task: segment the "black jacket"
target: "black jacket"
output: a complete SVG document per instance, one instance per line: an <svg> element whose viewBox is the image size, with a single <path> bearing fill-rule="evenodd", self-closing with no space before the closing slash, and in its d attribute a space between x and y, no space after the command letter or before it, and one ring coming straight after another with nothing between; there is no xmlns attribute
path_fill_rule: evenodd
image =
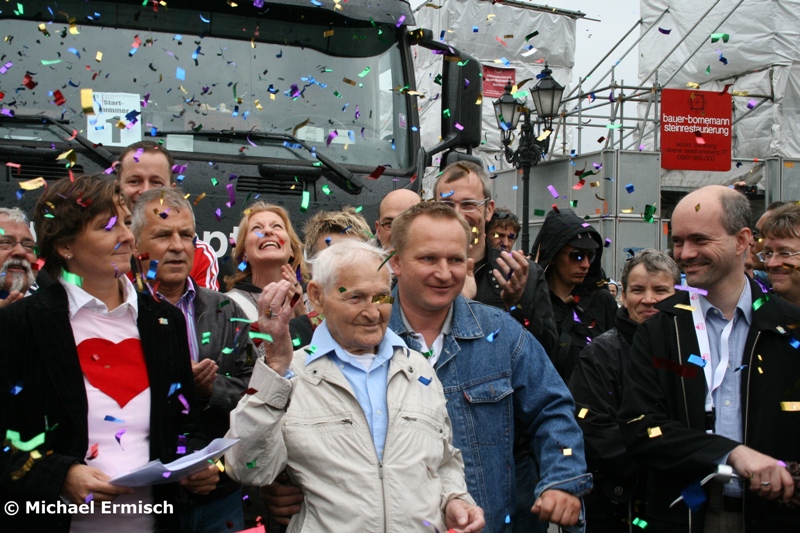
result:
<svg viewBox="0 0 800 533"><path fill-rule="evenodd" d="M686 488L715 470L716 462L740 444L723 436L706 433L705 402L707 387L702 369L686 362L690 355L700 353L691 312L676 308L675 304L689 304L689 293L680 292L658 304L660 313L642 324L635 335L629 358L623 362L623 397L618 417L628 451L637 462L652 469L648 478L649 523L665 531L689 531L690 511L682 502L669 510L668 505ZM772 296L753 311L752 323L745 345L742 362L745 367L740 370L744 444L780 460L793 461L800 459L800 413L782 410L781 402L796 401L800 395L800 351L791 344L800 331L791 328L800 321L800 308ZM784 508L773 502L756 497L746 488L744 494L745 519L748 533L795 530L800 522L800 510ZM703 531L703 510L691 516L692 532ZM764 295L755 282L749 281L754 303ZM661 436L650 439L647 429L660 428Z"/></svg>
<svg viewBox="0 0 800 533"><path fill-rule="evenodd" d="M44 431L46 421L51 430L46 432L46 441L38 449L44 457L36 461L28 472L17 481L12 481L9 475L23 466L30 454L21 451L0 454L0 500L18 502L24 511L26 500L44 500L51 504L58 499L69 467L83 462L89 448L87 418L88 407L85 385L68 313L68 297L62 284L55 282L38 292L0 311L0 336L3 340L0 361L3 396L0 402L0 430L4 436L7 430L18 431L22 441L28 441ZM150 457L166 463L175 460L179 434L187 435L187 453L202 447L208 443L196 421L198 403L195 397L185 322L181 311L168 303L154 301L152 297L140 294L138 298L138 325L151 390ZM34 531L67 532L70 527L70 514L28 514L21 512L12 518L0 512L0 531ZM187 493L175 483L153 486L153 501L185 501ZM176 531L178 514L157 514L157 525L167 531ZM179 382L181 392L191 406L186 415L177 393L169 394L171 386ZM8 392L15 384L22 387L16 395Z"/></svg>
<svg viewBox="0 0 800 533"><path fill-rule="evenodd" d="M572 293L574 300L566 303L551 291L550 297L559 337L557 352L549 352L554 365L564 380L568 382L581 350L593 339L613 327L617 309L616 302L604 283L605 275L601 265L603 248L603 240L596 230L587 224L570 209L551 210L548 214L531 250L531 255L546 273L557 253L579 234L589 232L599 246L596 255L582 284L576 286Z"/></svg>
<svg viewBox="0 0 800 533"><path fill-rule="evenodd" d="M536 338L551 357L557 345L558 335L543 269L537 264L529 259L528 264L529 268L526 286L521 300L510 313L522 325ZM506 306L501 297L501 289L492 272L493 269L499 269L496 259L500 256L501 250L490 248L487 243L487 249L485 258L475 266L475 276L477 288L475 300L482 303L506 310Z"/></svg>

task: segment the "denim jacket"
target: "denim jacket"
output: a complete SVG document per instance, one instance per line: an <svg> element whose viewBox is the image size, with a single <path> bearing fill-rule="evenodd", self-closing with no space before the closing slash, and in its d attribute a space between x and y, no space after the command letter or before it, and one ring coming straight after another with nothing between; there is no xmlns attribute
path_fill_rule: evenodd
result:
<svg viewBox="0 0 800 533"><path fill-rule="evenodd" d="M514 513L516 498L515 465L513 451L515 427L530 436L532 454L538 464L540 481L535 490L536 498L546 489L558 489L580 497L592 488L592 478L586 471L582 433L574 417L574 403L569 391L538 341L509 315L501 310L458 296L454 303L451 333L445 335L442 353L436 365L436 372L444 388L448 411L453 427L453 443L462 453L469 492L484 511L486 522L485 533L511 532L510 520ZM396 287L393 294L395 301L389 326L413 349L421 348L402 321L398 292ZM583 531L582 520L579 525L566 531Z"/></svg>

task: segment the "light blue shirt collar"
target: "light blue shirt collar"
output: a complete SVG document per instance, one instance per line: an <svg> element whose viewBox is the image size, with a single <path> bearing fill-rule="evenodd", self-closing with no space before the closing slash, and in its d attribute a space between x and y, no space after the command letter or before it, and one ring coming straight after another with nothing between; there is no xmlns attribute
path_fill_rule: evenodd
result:
<svg viewBox="0 0 800 533"><path fill-rule="evenodd" d="M736 309L740 310L743 317L748 327L751 325L753 312L752 301L752 295L749 283L745 275L745 282L743 290L737 303ZM708 319L708 314L711 309L718 309L711 304L704 295L699 295L699 300L704 318Z"/></svg>
<svg viewBox="0 0 800 533"><path fill-rule="evenodd" d="M327 320L324 320L315 330L312 338L311 345L317 349L314 352L309 354L306 360L306 366L323 356L330 354L334 352L337 357L343 361L350 362L350 357L346 351L334 340L327 326ZM389 359L393 356L395 347L406 348L406 345L400 337L387 327L384 337L378 346L377 352L371 368L381 364Z"/></svg>

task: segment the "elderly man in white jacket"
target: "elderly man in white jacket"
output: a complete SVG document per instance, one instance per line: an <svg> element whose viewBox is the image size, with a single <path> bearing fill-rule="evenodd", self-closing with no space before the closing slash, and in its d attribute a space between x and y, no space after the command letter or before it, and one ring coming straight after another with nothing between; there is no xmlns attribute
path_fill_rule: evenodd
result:
<svg viewBox="0 0 800 533"><path fill-rule="evenodd" d="M316 329L310 346L293 354L288 322L292 315L291 285L284 281L266 286L259 298L259 329L265 336L261 345L264 356L257 360L248 391L232 413L229 437L242 439L226 456L226 467L233 478L249 485L268 485L284 470L305 495L301 512L293 517L288 532L313 531L428 531L453 529L466 532L480 531L484 524L483 513L467 492L460 451L452 446L451 428L441 384L423 355L408 349L400 338L387 328L391 312L390 279L383 251L373 245L347 239L319 252L313 267L314 280L308 285L309 300L327 319Z"/></svg>

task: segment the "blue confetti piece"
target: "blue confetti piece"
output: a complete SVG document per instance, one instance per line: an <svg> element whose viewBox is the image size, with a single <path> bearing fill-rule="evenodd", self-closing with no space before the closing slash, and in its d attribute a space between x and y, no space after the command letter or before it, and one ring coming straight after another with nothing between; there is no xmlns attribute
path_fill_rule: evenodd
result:
<svg viewBox="0 0 800 533"><path fill-rule="evenodd" d="M473 26L472 30L474 34L475 33L478 33L479 30L478 26Z"/></svg>
<svg viewBox="0 0 800 533"><path fill-rule="evenodd" d="M626 190L629 194L634 192L634 186L633 184L629 184L625 186Z"/></svg>
<svg viewBox="0 0 800 533"><path fill-rule="evenodd" d="M796 349L800 348L800 341L794 338L791 338L790 341L789 340L791 346Z"/></svg>
<svg viewBox="0 0 800 533"><path fill-rule="evenodd" d="M185 178L185 175L180 175L176 177L176 181L180 184L182 184Z"/></svg>
<svg viewBox="0 0 800 533"><path fill-rule="evenodd" d="M104 416L104 421L106 421L123 424L125 423L125 421L121 419L119 419L109 415Z"/></svg>
<svg viewBox="0 0 800 533"><path fill-rule="evenodd" d="M486 340L491 343L492 342L494 341L500 330L499 328L486 336Z"/></svg>
<svg viewBox="0 0 800 533"><path fill-rule="evenodd" d="M147 279L151 280L155 279L157 270L158 262L157 260L151 260L150 262L149 269L146 275Z"/></svg>
<svg viewBox="0 0 800 533"><path fill-rule="evenodd" d="M507 524L511 523L511 519L510 515L506 515L505 520L504 520L506 524Z"/></svg>
<svg viewBox="0 0 800 533"><path fill-rule="evenodd" d="M178 382L170 384L170 389L168 393L168 396L172 396L176 391L181 389L181 384Z"/></svg>
<svg viewBox="0 0 800 533"><path fill-rule="evenodd" d="M488 171L490 172L494 172L496 171L496 167L495 165L492 165L488 166Z"/></svg>
<svg viewBox="0 0 800 533"><path fill-rule="evenodd" d="M185 71L182 67L177 67L176 72L176 78L180 80L185 80Z"/></svg>
<svg viewBox="0 0 800 533"><path fill-rule="evenodd" d="M210 19L208 19L204 18L202 14L199 15L201 20L202 21L206 23L210 23Z"/></svg>
<svg viewBox="0 0 800 533"><path fill-rule="evenodd" d="M695 512L699 511L706 499L705 493L701 485L697 482L695 482L681 492L681 493L687 506Z"/></svg>
<svg viewBox="0 0 800 533"><path fill-rule="evenodd" d="M330 237L326 237L325 240L326 245L329 246L330 246L332 241Z"/></svg>
<svg viewBox="0 0 800 533"><path fill-rule="evenodd" d="M16 191L16 196L19 202L20 201L21 201L23 197L24 193L23 189L20 189Z"/></svg>
<svg viewBox="0 0 800 533"><path fill-rule="evenodd" d="M431 379L420 376L418 379L423 385L428 386L431 382L432 381Z"/></svg>
<svg viewBox="0 0 800 533"><path fill-rule="evenodd" d="M742 365L734 370L734 373L739 371L742 370L748 366L749 365Z"/></svg>
<svg viewBox="0 0 800 533"><path fill-rule="evenodd" d="M238 265L238 269L243 272L245 271L247 267L247 262L245 261L243 261Z"/></svg>
<svg viewBox="0 0 800 533"><path fill-rule="evenodd" d="M454 195L455 190L451 190L450 192L444 193L445 192L440 193L440 197L442 198L446 198Z"/></svg>
<svg viewBox="0 0 800 533"><path fill-rule="evenodd" d="M10 390L10 392L11 394L16 396L20 392L22 391L22 387L21 383L18 382L17 385L13 386Z"/></svg>
<svg viewBox="0 0 800 533"><path fill-rule="evenodd" d="M701 357L697 355L693 354L689 356L688 361L689 363L694 364L700 367L705 367L706 363L706 361Z"/></svg>
<svg viewBox="0 0 800 533"><path fill-rule="evenodd" d="M78 50L74 48L68 48L68 51L72 53L78 57L80 60L80 54Z"/></svg>

